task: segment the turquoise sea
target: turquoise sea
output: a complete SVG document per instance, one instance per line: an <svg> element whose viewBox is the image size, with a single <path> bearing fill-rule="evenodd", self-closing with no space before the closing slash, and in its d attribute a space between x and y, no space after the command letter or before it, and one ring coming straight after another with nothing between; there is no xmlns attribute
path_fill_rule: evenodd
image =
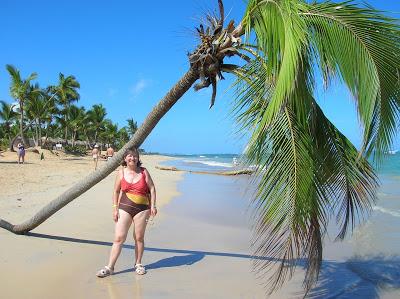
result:
<svg viewBox="0 0 400 299"><path fill-rule="evenodd" d="M324 253L324 260L318 286L309 294L309 298L398 298L400 287L400 151L392 151L386 158L377 172L381 183L378 193L378 200L370 215L356 226L352 234L343 242L336 246L328 246ZM186 174L184 179L178 188L183 193L180 197L188 197L192 188L186 188L184 184L199 184L196 198L201 199L206 198L209 190L218 190L218 196L213 196L217 206L221 204L232 213L240 209L245 211L243 220L239 221L233 217L227 216L222 217L206 215L207 221L213 221L226 222L230 225L246 226L251 230L251 210L249 206L250 198L254 187L250 185L247 176L227 177L220 179L212 175L192 175ZM225 154L200 154L196 155L172 155L177 159L164 164L185 170L208 171L223 171L235 169L234 159L239 159L239 155ZM329 234L329 229L326 243L334 244L335 234ZM202 203L196 203L196 211L202 210ZM194 213L194 217L201 217L201 213ZM203 212L207 213L205 207Z"/></svg>

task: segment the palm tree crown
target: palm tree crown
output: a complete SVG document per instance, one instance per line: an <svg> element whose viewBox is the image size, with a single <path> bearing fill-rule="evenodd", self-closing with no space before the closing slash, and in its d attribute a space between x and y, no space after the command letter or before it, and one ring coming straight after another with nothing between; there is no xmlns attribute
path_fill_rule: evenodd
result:
<svg viewBox="0 0 400 299"><path fill-rule="evenodd" d="M56 95L57 101L63 108L62 112L64 116L65 130L65 139L68 140L68 126L66 125L68 122L68 109L71 102L79 100L80 96L77 90L81 87L79 83L74 76L71 75L66 77L60 72L59 77L58 85L50 87L51 92Z"/></svg>

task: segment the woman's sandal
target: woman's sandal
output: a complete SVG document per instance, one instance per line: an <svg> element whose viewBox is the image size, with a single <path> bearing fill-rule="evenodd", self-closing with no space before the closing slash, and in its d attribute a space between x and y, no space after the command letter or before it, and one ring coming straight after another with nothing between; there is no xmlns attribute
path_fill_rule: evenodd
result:
<svg viewBox="0 0 400 299"><path fill-rule="evenodd" d="M143 275L147 272L146 271L145 267L141 264L136 264L135 267L135 272L139 275Z"/></svg>
<svg viewBox="0 0 400 299"><path fill-rule="evenodd" d="M113 274L113 269L109 268L108 266L104 266L104 268L103 268L96 273L96 276L100 278L103 278L109 276Z"/></svg>

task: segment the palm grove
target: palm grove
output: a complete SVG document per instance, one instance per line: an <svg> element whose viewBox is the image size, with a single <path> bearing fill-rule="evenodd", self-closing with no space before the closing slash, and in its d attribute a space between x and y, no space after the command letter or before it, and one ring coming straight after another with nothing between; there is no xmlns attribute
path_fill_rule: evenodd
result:
<svg viewBox="0 0 400 299"><path fill-rule="evenodd" d="M19 71L15 66L6 65L11 80L10 87L10 94L18 104L10 104L0 100L0 146L4 149L8 147L11 149L18 136L28 145L28 138L34 141L35 146L50 147L56 141L63 141L66 145L66 150L83 153L95 143L111 144L118 148L122 147L133 135L137 128L137 124L132 118L127 120L127 125L119 129L117 124L108 119L106 109L100 104L96 104L87 110L74 104L80 99L79 92L80 84L73 75L65 76L60 72L57 85L41 88L38 83L31 82L37 78L37 73L32 73L26 78L22 78Z"/></svg>
<svg viewBox="0 0 400 299"><path fill-rule="evenodd" d="M367 159L372 157L377 164L391 145L399 124L400 29L397 20L392 19L368 6L360 7L351 2L334 3L330 2L311 3L299 0L249 0L243 18L238 22L225 22L223 3L219 0L219 14L209 14L198 28L199 45L189 56L189 69L152 110L134 135L110 163L81 181L62 194L25 222L14 225L0 218L0 226L12 232L21 234L33 229L68 203L100 181L114 170L126 149L139 146L169 109L193 86L197 90L211 86L212 90L211 107L215 102L218 82L228 72L235 75L236 97L234 101L234 113L240 129L251 134L245 154L247 163L260 166L254 181L258 187L254 202L254 253L269 258L256 260L255 267L267 280L270 291L280 286L293 272L301 258L306 258L304 286L307 292L317 281L322 260L323 242L329 220L336 220L339 225L337 239L343 239L354 227L360 217L369 212L376 199L377 177ZM359 150L331 123L319 106L314 93L316 83L321 77L327 87L333 80L340 80L351 91L363 132L363 142ZM227 63L227 59L232 56L241 58L239 65Z"/></svg>

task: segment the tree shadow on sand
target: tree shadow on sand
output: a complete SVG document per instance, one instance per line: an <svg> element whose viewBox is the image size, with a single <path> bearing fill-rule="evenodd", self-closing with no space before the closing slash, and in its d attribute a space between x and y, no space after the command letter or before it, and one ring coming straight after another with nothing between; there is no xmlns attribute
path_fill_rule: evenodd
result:
<svg viewBox="0 0 400 299"><path fill-rule="evenodd" d="M356 256L344 262L339 262L324 260L322 266L317 287L313 288L306 298L356 298L371 299L380 298L380 291L385 290L389 290L400 289L400 256L380 256L364 256L362 257Z"/></svg>
<svg viewBox="0 0 400 299"><path fill-rule="evenodd" d="M208 251L190 250L181 249L163 248L147 247L144 250L152 252L172 253L179 254L186 254L184 255L174 256L163 259L146 266L146 270L151 270L161 268L174 267L186 265L191 265L202 260L206 256L214 256L238 258L253 259L272 260L271 258L265 257L255 256L237 253ZM111 242L75 238L69 237L52 235L29 232L25 236L40 238L55 240L76 243L97 245L104 246L112 246ZM114 274L120 274L134 271L133 267L118 272L114 272ZM131 250L135 248L133 245L125 244L124 243L123 248Z"/></svg>
<svg viewBox="0 0 400 299"><path fill-rule="evenodd" d="M0 161L0 164L18 164L18 161ZM26 164L35 164L37 163L27 162L23 162L25 163L20 163L21 165Z"/></svg>

